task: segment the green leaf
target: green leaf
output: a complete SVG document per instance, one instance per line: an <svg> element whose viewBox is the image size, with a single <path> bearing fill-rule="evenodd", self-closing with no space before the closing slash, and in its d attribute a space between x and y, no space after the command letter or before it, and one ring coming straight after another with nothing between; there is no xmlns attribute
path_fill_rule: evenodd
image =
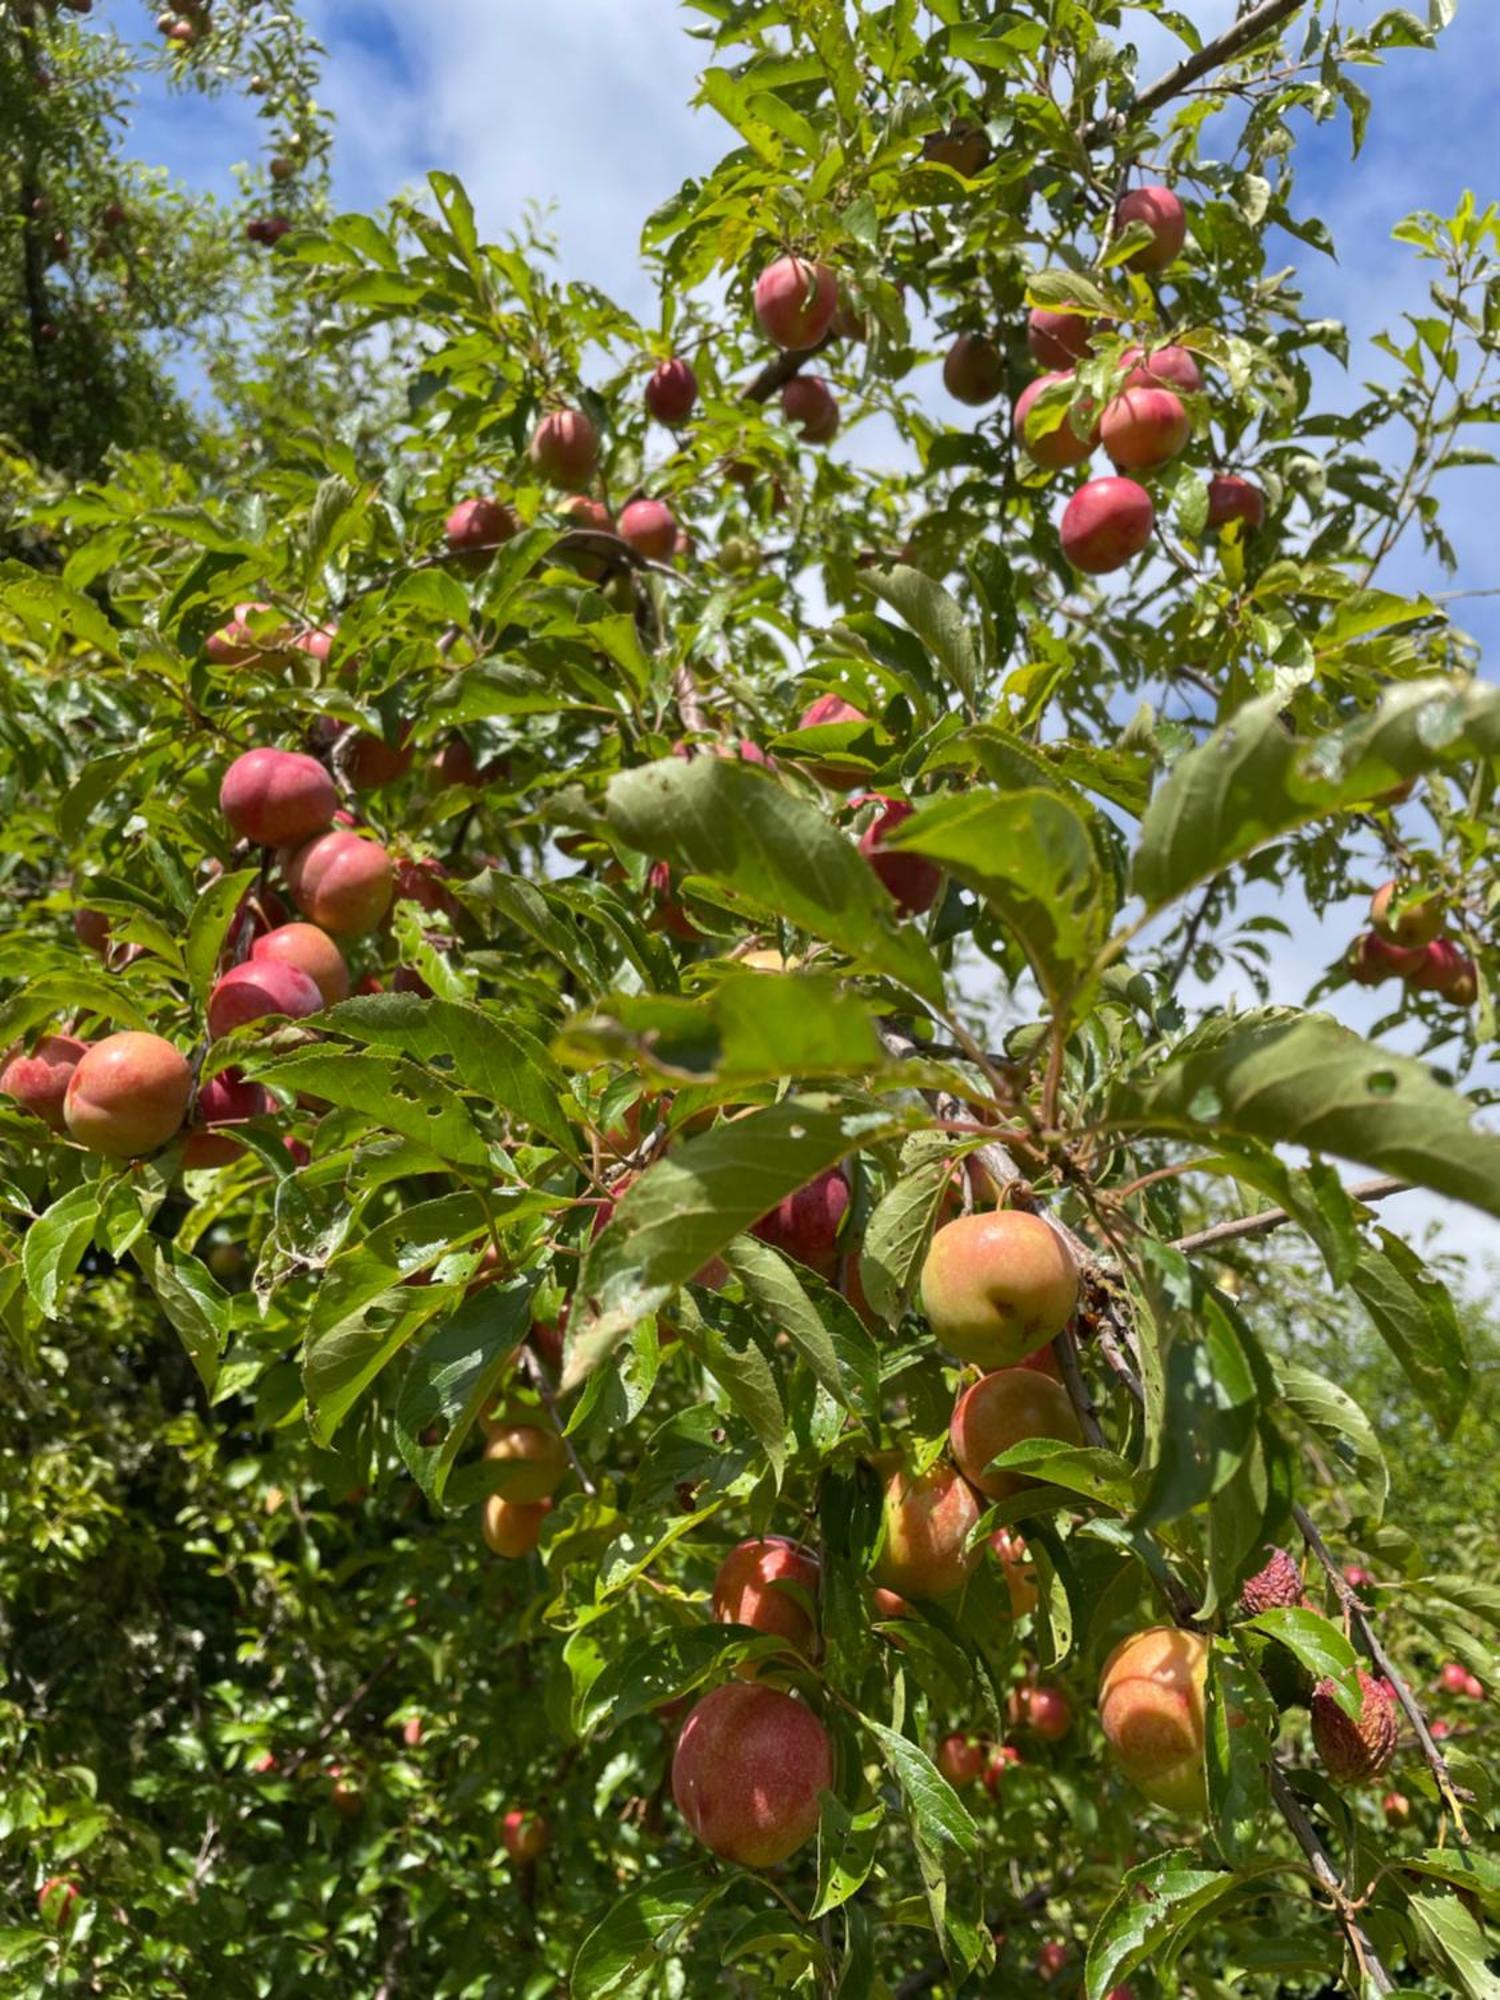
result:
<svg viewBox="0 0 1500 2000"><path fill-rule="evenodd" d="M1010 1447L990 1462L989 1470L1020 1471L1121 1513L1130 1513L1139 1501L1138 1476L1125 1458L1102 1447L1072 1446L1053 1438L1032 1438Z"/></svg>
<svg viewBox="0 0 1500 2000"><path fill-rule="evenodd" d="M1149 1076L1121 1078L1109 1095L1106 1120L1117 1129L1191 1137L1201 1143L1237 1139L1294 1144L1363 1163L1500 1215L1500 1137L1474 1130L1469 1103L1437 1083L1423 1064L1366 1042L1326 1015L1268 1010L1235 1017L1215 1017L1190 1034Z"/></svg>
<svg viewBox="0 0 1500 2000"><path fill-rule="evenodd" d="M1389 1471L1375 1431L1357 1403L1342 1388L1299 1363L1278 1357L1273 1364L1280 1390L1289 1407L1335 1448L1340 1458L1349 1462L1369 1495L1369 1517L1377 1523L1383 1514L1389 1490Z"/></svg>
<svg viewBox="0 0 1500 2000"><path fill-rule="evenodd" d="M200 1260L147 1236L136 1245L131 1254L149 1283L165 1317L176 1330L210 1398L217 1382L219 1360L227 1343L231 1301Z"/></svg>
<svg viewBox="0 0 1500 2000"><path fill-rule="evenodd" d="M1500 690L1478 682L1456 683L1428 679L1396 687L1385 694L1374 712L1323 738L1298 738L1287 731L1281 694L1247 703L1205 741L1179 758L1153 797L1143 823L1133 869L1133 888L1151 910L1158 909L1276 836L1324 816L1377 799L1411 777L1470 757L1500 754Z"/></svg>
<svg viewBox="0 0 1500 2000"><path fill-rule="evenodd" d="M1195 1866L1189 1850L1175 1849L1128 1871L1090 1938L1086 1968L1086 2000L1100 2000L1169 1942L1180 1947L1189 1926L1225 1899L1245 1880L1245 1871L1208 1870Z"/></svg>
<svg viewBox="0 0 1500 2000"><path fill-rule="evenodd" d="M711 1372L733 1410L745 1421L762 1447L778 1488L784 1476L788 1446L786 1413L774 1369L757 1338L757 1330L747 1316L741 1324L722 1328L704 1319L690 1300L684 1300L678 1314L680 1337L685 1347Z"/></svg>
<svg viewBox="0 0 1500 2000"><path fill-rule="evenodd" d="M576 1714L579 1733L586 1736L611 1731L640 1714L648 1713L695 1689L708 1678L767 1648L764 1641L749 1637L742 1628L721 1624L693 1623L614 1651L591 1684Z"/></svg>
<svg viewBox="0 0 1500 2000"><path fill-rule="evenodd" d="M795 1266L770 1246L749 1235L739 1235L727 1248L724 1260L741 1284L751 1305L786 1338L807 1363L818 1382L842 1405L852 1405L869 1380L862 1384L846 1377L834 1340L796 1274Z"/></svg>
<svg viewBox="0 0 1500 2000"><path fill-rule="evenodd" d="M925 804L888 839L890 848L919 852L939 862L987 901L1020 944L1054 1009L1073 997L1083 985L1107 937L1115 909L1114 885L1107 880L1083 813L1055 792L1031 788L1002 795L977 789L966 794Z"/></svg>
<svg viewBox="0 0 1500 2000"><path fill-rule="evenodd" d="M411 1358L403 1381L396 1413L396 1432L401 1455L430 1500L440 1505L452 1466L479 1415L493 1399L530 1327L535 1274L484 1286L437 1326ZM434 1445L422 1441L434 1424L442 1434Z"/></svg>
<svg viewBox="0 0 1500 2000"><path fill-rule="evenodd" d="M1381 1227L1379 1248L1367 1248L1349 1280L1375 1325L1444 1436L1452 1433L1469 1400L1473 1381L1463 1331L1448 1289L1402 1239Z"/></svg>
<svg viewBox="0 0 1500 2000"><path fill-rule="evenodd" d="M737 1879L730 1872L707 1882L700 1862L658 1874L620 1899L582 1942L574 1958L568 1990L572 2000L639 2000L656 1987L661 1969L681 1936Z"/></svg>
<svg viewBox="0 0 1500 2000"><path fill-rule="evenodd" d="M914 633L953 686L971 705L975 698L980 672L979 649L957 601L938 583L923 572L897 564L888 571L874 568L859 572L857 582L894 609Z"/></svg>
<svg viewBox="0 0 1500 2000"><path fill-rule="evenodd" d="M119 635L107 616L91 598L65 584L59 576L13 560L0 563L0 603L38 640L51 643L49 651L60 641L74 640L116 662L120 659Z"/></svg>
<svg viewBox="0 0 1500 2000"><path fill-rule="evenodd" d="M459 1097L448 1086L414 1064L391 1054L319 1048L282 1056L246 1056L245 1074L280 1088L321 1098L336 1106L362 1113L376 1126L416 1142L455 1166L483 1169L490 1165L490 1152Z"/></svg>
<svg viewBox="0 0 1500 2000"><path fill-rule="evenodd" d="M888 896L852 841L829 825L825 815L756 768L737 760L702 755L688 760L671 758L615 776L607 791L607 814L613 830L629 845L680 870L709 877L758 914L786 920L837 945L870 969L881 971L930 1000L940 1000L942 981L935 962L917 932L897 924Z"/></svg>
<svg viewBox="0 0 1500 2000"><path fill-rule="evenodd" d="M203 1000L211 987L220 956L233 941L227 934L241 898L257 878L258 870L251 868L219 876L198 898L189 920L184 955L189 982L195 998Z"/></svg>
<svg viewBox="0 0 1500 2000"><path fill-rule="evenodd" d="M60 1196L26 1231L22 1248L22 1261L28 1293L47 1319L59 1318L58 1305L93 1237L99 1219L101 1187L97 1182L84 1182Z"/></svg>
<svg viewBox="0 0 1500 2000"><path fill-rule="evenodd" d="M691 1139L649 1169L624 1192L606 1228L589 1245L579 1277L569 1335L564 1387L573 1387L598 1364L631 1326L663 1305L678 1288L785 1197L858 1148L890 1134L894 1118L816 1099L787 1099Z"/></svg>
<svg viewBox="0 0 1500 2000"><path fill-rule="evenodd" d="M1335 1698L1351 1717L1357 1717L1361 1706L1357 1678L1357 1658L1351 1643L1339 1627L1308 1606L1275 1607L1243 1622L1239 1629L1263 1634L1283 1644L1318 1681L1329 1679L1335 1683Z"/></svg>
<svg viewBox="0 0 1500 2000"><path fill-rule="evenodd" d="M1234 1326L1213 1294L1195 1295L1192 1312L1179 1314L1166 1359L1164 1408L1154 1443L1155 1461L1149 1490L1132 1525L1138 1528L1156 1527L1179 1518L1228 1487L1254 1443L1259 1409L1254 1371Z"/></svg>
<svg viewBox="0 0 1500 2000"><path fill-rule="evenodd" d="M861 1889L873 1870L880 1833L886 1816L884 1806L879 1803L856 1815L834 1794L830 1792L823 1795L818 1834L818 1890L808 1919L811 1923L844 1904Z"/></svg>
<svg viewBox="0 0 1500 2000"><path fill-rule="evenodd" d="M1276 1712L1259 1679L1221 1641L1211 1644L1206 1696L1206 1760L1211 1814L1219 1847L1226 1860L1236 1865L1256 1852L1270 1801L1267 1770L1278 1725Z"/></svg>
<svg viewBox="0 0 1500 2000"><path fill-rule="evenodd" d="M951 1158L946 1150L916 1166L896 1180L877 1205L866 1228L860 1249L860 1282L876 1315L895 1325L914 1294L942 1196L952 1177Z"/></svg>
<svg viewBox="0 0 1500 2000"><path fill-rule="evenodd" d="M1493 1950L1480 1923L1457 1896L1414 1894L1408 1898L1407 1909L1421 1939L1444 1966L1466 2000L1500 2000L1500 1980L1487 1964Z"/></svg>

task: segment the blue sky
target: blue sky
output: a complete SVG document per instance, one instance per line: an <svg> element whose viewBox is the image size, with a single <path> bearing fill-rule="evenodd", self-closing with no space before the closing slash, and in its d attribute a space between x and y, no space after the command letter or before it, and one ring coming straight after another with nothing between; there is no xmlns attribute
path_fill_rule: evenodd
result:
<svg viewBox="0 0 1500 2000"><path fill-rule="evenodd" d="M569 276L591 280L645 316L651 299L634 251L641 219L688 175L709 167L734 142L713 114L688 109L705 46L685 31L698 17L672 0L331 0L309 0L307 12L330 54L322 94L337 116L336 196L347 208L371 208L441 166L465 179L489 236L515 227L529 202L548 208ZM1284 260L1296 263L1312 305L1349 325L1354 349L1347 378L1331 369L1322 385L1325 402L1357 401L1360 382L1388 367L1370 337L1426 297L1415 255L1390 240L1392 225L1415 208L1450 213L1467 187L1483 201L1500 193L1500 176L1491 172L1495 77L1500 74L1500 4L1463 0L1436 52L1395 51L1384 66L1359 73L1375 104L1365 149L1351 165L1347 119L1300 126L1297 159L1301 207L1326 221L1338 247L1337 264L1285 238ZM234 164L260 155L265 136L247 99L171 96L163 86L143 98L132 134L133 150L196 185L234 192ZM1500 513L1500 471L1455 472L1444 490L1445 520L1460 554L1461 576L1449 581L1411 543L1402 551L1392 580L1415 590L1500 585L1492 525ZM1320 925L1281 905L1295 936L1276 953L1276 998L1297 1001L1362 918L1357 901ZM1447 1240L1500 1257L1500 1228L1417 1195L1386 1206L1396 1226L1415 1232L1440 1217ZM1148 21L1137 33L1143 77L1152 77L1180 53L1174 40ZM1500 598L1464 603L1461 620L1500 658ZM1352 1027L1366 1028L1384 1011L1382 998L1347 988L1335 1005ZM1205 35L1234 17L1233 0L1181 0ZM1384 0L1344 0L1344 20L1362 26L1387 10ZM879 459L882 440L868 434L852 448Z"/></svg>

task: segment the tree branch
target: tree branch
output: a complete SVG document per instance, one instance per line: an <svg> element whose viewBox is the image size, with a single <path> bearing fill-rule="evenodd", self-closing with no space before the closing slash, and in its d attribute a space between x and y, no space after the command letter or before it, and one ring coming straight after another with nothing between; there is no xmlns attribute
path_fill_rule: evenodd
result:
<svg viewBox="0 0 1500 2000"><path fill-rule="evenodd" d="M1366 1980L1376 1993L1392 1992L1395 1985L1359 1922L1357 1913L1350 1902L1341 1879L1319 1837L1295 1795L1282 1768L1273 1760L1268 1770L1272 1798L1311 1865L1313 1873L1333 1903L1364 1976L1361 1991Z"/></svg>
<svg viewBox="0 0 1500 2000"><path fill-rule="evenodd" d="M1286 1209L1274 1208L1246 1217L1229 1220L1173 1242L1170 1247L1180 1252L1192 1252L1223 1242L1267 1233L1295 1219ZM1354 1200L1365 1203L1376 1201L1409 1190L1410 1184L1394 1177L1383 1176L1364 1182L1349 1184L1344 1191Z"/></svg>
<svg viewBox="0 0 1500 2000"><path fill-rule="evenodd" d="M763 367L742 392L741 400L764 403L799 373L804 365L833 342L835 336L831 330L814 346L805 350L783 351Z"/></svg>
<svg viewBox="0 0 1500 2000"><path fill-rule="evenodd" d="M1097 145L1118 134L1132 117L1147 117L1200 78L1238 58L1256 39L1278 28L1304 5L1307 0L1264 0L1196 53L1188 56L1136 95L1127 111L1096 120L1083 134L1086 145Z"/></svg>

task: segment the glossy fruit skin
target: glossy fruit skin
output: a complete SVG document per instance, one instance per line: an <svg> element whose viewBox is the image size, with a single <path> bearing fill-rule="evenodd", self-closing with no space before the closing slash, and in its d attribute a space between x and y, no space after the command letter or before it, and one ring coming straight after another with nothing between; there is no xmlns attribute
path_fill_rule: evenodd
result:
<svg viewBox="0 0 1500 2000"><path fill-rule="evenodd" d="M837 1264L839 1227L849 1204L849 1186L842 1172L836 1166L821 1174L786 1198L752 1226L751 1234L831 1280Z"/></svg>
<svg viewBox="0 0 1500 2000"><path fill-rule="evenodd" d="M539 1814L514 1808L505 1815L502 1824L502 1841L511 1860L522 1866L534 1864L552 1843L552 1831L546 1819Z"/></svg>
<svg viewBox="0 0 1500 2000"><path fill-rule="evenodd" d="M993 342L983 335L964 333L956 338L945 357L942 370L943 385L950 395L967 406L978 407L994 401L1003 391L1005 384L1004 358Z"/></svg>
<svg viewBox="0 0 1500 2000"><path fill-rule="evenodd" d="M243 1154L243 1143L224 1129L271 1113L276 1106L269 1092L261 1085L245 1080L238 1070L224 1071L199 1088L193 1120L184 1142L183 1163L186 1170L206 1170L229 1164Z"/></svg>
<svg viewBox="0 0 1500 2000"><path fill-rule="evenodd" d="M1051 1438L1075 1445L1083 1443L1078 1421L1065 1387L1037 1371L1016 1367L987 1374L964 1391L955 1405L949 1431L951 1454L969 1482L990 1499L1004 1499L1033 1485L1046 1475L1010 1471L985 1471L991 1460L1014 1445L1031 1439Z"/></svg>
<svg viewBox="0 0 1500 2000"><path fill-rule="evenodd" d="M1203 1765L1204 1693L1208 1661L1208 1642L1202 1635L1171 1627L1151 1627L1120 1643L1105 1662L1099 1686L1100 1723L1118 1766L1147 1798L1174 1813L1200 1816L1206 1808L1206 1778Z"/></svg>
<svg viewBox="0 0 1500 2000"><path fill-rule="evenodd" d="M1119 470L1146 471L1158 469L1180 454L1191 437L1191 424L1182 402L1172 391L1162 388L1128 388L1106 405L1100 423L1100 434L1106 453Z"/></svg>
<svg viewBox="0 0 1500 2000"><path fill-rule="evenodd" d="M1275 1608L1295 1608L1306 1602L1302 1577L1295 1561L1285 1549L1274 1547L1266 1564L1246 1581L1242 1588L1239 1602L1241 1611L1248 1617Z"/></svg>
<svg viewBox="0 0 1500 2000"><path fill-rule="evenodd" d="M984 1746L972 1737L956 1733L944 1738L940 1744L934 1761L943 1777L954 1787L971 1785L982 1776L987 1759Z"/></svg>
<svg viewBox="0 0 1500 2000"><path fill-rule="evenodd" d="M1420 949L1404 950L1391 944L1372 931L1359 935L1350 946L1345 963L1350 979L1357 984L1371 986L1393 977L1410 978L1420 965L1423 954Z"/></svg>
<svg viewBox="0 0 1500 2000"><path fill-rule="evenodd" d="M216 983L209 996L206 1013L210 1037L219 1038L252 1021L273 1016L301 1019L321 1011L323 998L315 980L295 965L272 959L268 961L247 961L231 968Z"/></svg>
<svg viewBox="0 0 1500 2000"><path fill-rule="evenodd" d="M636 553L646 559L661 562L669 560L673 554L677 532L677 523L669 508L657 499L641 498L630 501L620 512L617 533Z"/></svg>
<svg viewBox="0 0 1500 2000"><path fill-rule="evenodd" d="M394 891L394 868L385 848L350 831L337 830L321 836L296 851L285 871L295 904L305 918L336 937L361 935L374 929L388 912Z"/></svg>
<svg viewBox="0 0 1500 2000"><path fill-rule="evenodd" d="M865 723L870 718L836 693L828 692L818 697L800 715L796 726L801 729L844 723ZM809 775L826 788L837 791L850 791L863 782L863 775L828 761L806 765Z"/></svg>
<svg viewBox="0 0 1500 2000"><path fill-rule="evenodd" d="M1064 1329L1076 1308L1079 1282L1076 1264L1064 1240L1041 1218L1011 1209L962 1216L935 1232L921 1275L921 1300L936 1339L951 1352L988 1370L1012 1368Z"/></svg>
<svg viewBox="0 0 1500 2000"><path fill-rule="evenodd" d="M140 1158L155 1151L178 1133L187 1114L193 1077L188 1062L172 1044L153 1034L125 1031L104 1038L87 1050L70 1077L64 1100L65 1119L71 1136L89 1151L117 1158Z"/></svg>
<svg viewBox="0 0 1500 2000"><path fill-rule="evenodd" d="M514 508L492 497L479 496L460 502L450 511L445 523L445 539L450 550L470 553L489 552L520 533L521 521Z"/></svg>
<svg viewBox="0 0 1500 2000"><path fill-rule="evenodd" d="M313 980L326 1007L348 998L350 987L348 967L338 947L327 934L313 924L287 922L255 938L249 958L252 963L275 962L292 966Z"/></svg>
<svg viewBox="0 0 1500 2000"><path fill-rule="evenodd" d="M1204 379L1197 360L1187 348L1167 344L1148 353L1140 347L1127 348L1121 357L1121 363L1129 369L1124 385L1126 389L1141 387L1163 387L1182 393L1196 394L1204 392Z"/></svg>
<svg viewBox="0 0 1500 2000"><path fill-rule="evenodd" d="M1104 477L1087 482L1069 499L1059 527L1063 551L1073 566L1090 575L1108 574L1124 566L1146 549L1155 526L1155 510L1149 494L1139 484L1125 477Z"/></svg>
<svg viewBox="0 0 1500 2000"><path fill-rule="evenodd" d="M111 927L109 918L101 912L84 908L73 911L71 920L75 935L84 948L102 958L106 956L109 948Z"/></svg>
<svg viewBox="0 0 1500 2000"><path fill-rule="evenodd" d="M1233 474L1216 474L1207 482L1208 504L1206 526L1211 532L1220 529L1234 521L1242 521L1246 537L1253 534L1263 526L1265 517L1265 498L1261 489L1241 476Z"/></svg>
<svg viewBox="0 0 1500 2000"><path fill-rule="evenodd" d="M68 1035L47 1035L38 1040L29 1053L18 1049L10 1053L0 1071L0 1094L16 1100L57 1133L66 1130L64 1102L68 1084L88 1045Z"/></svg>
<svg viewBox="0 0 1500 2000"><path fill-rule="evenodd" d="M498 1494L489 1494L484 1501L481 1524L483 1537L491 1552L502 1558L517 1559L537 1548L543 1523L554 1504L549 1497L533 1503L511 1501Z"/></svg>
<svg viewBox="0 0 1500 2000"><path fill-rule="evenodd" d="M821 1568L817 1555L792 1539L773 1535L743 1540L723 1560L716 1575L712 1595L713 1616L717 1622L743 1625L784 1638L809 1658L816 1650L817 1631L811 1606L817 1605Z"/></svg>
<svg viewBox="0 0 1500 2000"><path fill-rule="evenodd" d="M584 412L564 409L552 412L542 419L533 435L529 448L529 458L535 470L548 482L566 490L580 490L590 482L597 467L599 452L598 434L591 420Z"/></svg>
<svg viewBox="0 0 1500 2000"><path fill-rule="evenodd" d="M1019 1708L1022 1721L1045 1742L1059 1742L1070 1731L1072 1720L1071 1706L1061 1689L1040 1685L1021 1690Z"/></svg>
<svg viewBox="0 0 1500 2000"><path fill-rule="evenodd" d="M781 404L784 417L797 431L802 442L809 444L826 444L834 438L839 428L839 410L837 400L823 378L799 374L786 383L782 391Z"/></svg>
<svg viewBox="0 0 1500 2000"><path fill-rule="evenodd" d="M1132 222L1144 223L1153 231L1153 241L1143 245L1126 260L1129 268L1144 272L1158 272L1168 267L1182 250L1186 239L1186 210L1177 195L1166 187L1154 185L1131 189L1115 206L1115 229L1122 230Z"/></svg>
<svg viewBox="0 0 1500 2000"><path fill-rule="evenodd" d="M1029 439L1027 435L1027 421L1031 408L1043 391L1056 384L1072 380L1072 370L1049 373L1037 378L1027 386L1017 401L1014 414L1015 438L1036 464L1048 470L1066 470L1083 463L1091 456L1098 440L1097 427L1090 437L1080 437L1066 414L1056 427Z"/></svg>
<svg viewBox="0 0 1500 2000"><path fill-rule="evenodd" d="M828 266L785 255L768 265L760 274L754 286L754 310L760 329L776 345L788 351L802 351L816 346L830 330L838 304L837 280Z"/></svg>
<svg viewBox="0 0 1500 2000"><path fill-rule="evenodd" d="M1472 1005L1477 995L1477 975L1473 961L1451 940L1439 937L1418 953L1418 962L1406 976L1413 989L1434 992L1465 1006Z"/></svg>
<svg viewBox="0 0 1500 2000"><path fill-rule="evenodd" d="M818 1716L792 1696L757 1683L733 1681L715 1689L696 1704L681 1727L673 1755L672 1786L674 1801L693 1835L720 1858L746 1867L767 1868L787 1858L809 1839L817 1829L820 1791L831 1788L833 1772L830 1742Z"/></svg>
<svg viewBox="0 0 1500 2000"><path fill-rule="evenodd" d="M1423 896L1411 898L1393 914L1393 908L1404 886L1393 879L1381 885L1373 894L1370 906L1370 918L1373 929L1388 942L1405 949L1426 947L1440 935L1445 917L1444 903L1440 892L1432 891Z"/></svg>
<svg viewBox="0 0 1500 2000"><path fill-rule="evenodd" d="M689 417L697 401L698 385L693 369L686 360L675 357L659 364L648 379L644 393L644 401L648 412L657 422L670 427L680 426Z"/></svg>
<svg viewBox="0 0 1500 2000"><path fill-rule="evenodd" d="M1024 1762L1021 1752L1011 1744L999 1744L987 1761L982 1775L985 1787L992 1797L998 1797L1008 1771Z"/></svg>
<svg viewBox="0 0 1500 2000"><path fill-rule="evenodd" d="M1335 1700L1332 1680L1320 1681L1314 1691L1310 1711L1314 1745L1331 1779L1338 1785L1358 1785L1382 1774L1394 1759L1400 1734L1395 1695L1389 1683L1358 1670L1361 1705L1358 1720L1349 1717Z"/></svg>
<svg viewBox="0 0 1500 2000"><path fill-rule="evenodd" d="M1090 341L1098 323L1085 314L1037 307L1030 312L1027 325L1027 345L1034 359L1043 367L1060 370L1070 369L1088 354Z"/></svg>
<svg viewBox="0 0 1500 2000"><path fill-rule="evenodd" d="M568 1471L568 1458L560 1435L540 1425L512 1422L491 1428L483 1456L488 1466L502 1466L501 1476L494 1481L494 1491L510 1503L532 1504L549 1499Z"/></svg>
<svg viewBox="0 0 1500 2000"><path fill-rule="evenodd" d="M923 914L933 906L942 884L942 870L936 863L918 854L887 850L884 844L888 837L913 816L915 808L907 801L871 794L870 799L882 808L860 837L859 848L904 918Z"/></svg>
<svg viewBox="0 0 1500 2000"><path fill-rule="evenodd" d="M221 783L219 800L222 813L235 835L263 846L284 846L302 843L330 827L339 802L331 775L316 759L303 753L260 747L240 755L228 766Z"/></svg>
<svg viewBox="0 0 1500 2000"><path fill-rule="evenodd" d="M911 1476L899 1454L884 1453L871 1460L884 1484L883 1514L886 1537L872 1572L876 1583L909 1599L939 1600L960 1591L978 1561L979 1551L964 1552L968 1536L980 1517L980 1506L971 1489L954 1468L940 1460L921 1475Z"/></svg>

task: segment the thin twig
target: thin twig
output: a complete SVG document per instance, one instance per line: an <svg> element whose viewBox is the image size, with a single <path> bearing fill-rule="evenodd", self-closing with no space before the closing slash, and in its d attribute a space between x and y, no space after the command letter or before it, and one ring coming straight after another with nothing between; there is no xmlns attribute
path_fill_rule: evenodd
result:
<svg viewBox="0 0 1500 2000"><path fill-rule="evenodd" d="M836 337L831 329L816 345L807 349L785 351L763 367L742 392L742 400L760 403L766 402L798 374L806 363L829 346Z"/></svg>
<svg viewBox="0 0 1500 2000"><path fill-rule="evenodd" d="M1307 0L1265 0L1194 54L1188 56L1136 95L1127 111L1097 120L1083 133L1086 145L1097 145L1116 135L1130 117L1150 115L1204 75L1233 61L1263 35L1277 29L1305 4Z"/></svg>
<svg viewBox="0 0 1500 2000"><path fill-rule="evenodd" d="M1272 1208L1247 1217L1230 1220L1174 1241L1169 1247L1181 1252L1192 1252L1224 1242L1268 1233L1297 1218L1284 1209ZM1410 1190L1410 1184L1395 1177L1383 1176L1365 1182L1348 1184L1343 1191L1354 1200L1365 1204Z"/></svg>
<svg viewBox="0 0 1500 2000"><path fill-rule="evenodd" d="M566 1433L558 1417L554 1390L540 1359L529 1345L523 1345L520 1357L522 1367L534 1384L553 1423L570 1463L588 1497L597 1497L597 1487L579 1458L571 1439Z"/></svg>
<svg viewBox="0 0 1500 2000"><path fill-rule="evenodd" d="M1316 1878L1330 1897L1366 1979L1377 1994L1394 1991L1394 1983L1361 1925L1341 1879L1319 1837L1295 1795L1282 1768L1273 1760L1269 1768L1270 1791L1279 1811L1307 1857Z"/></svg>

